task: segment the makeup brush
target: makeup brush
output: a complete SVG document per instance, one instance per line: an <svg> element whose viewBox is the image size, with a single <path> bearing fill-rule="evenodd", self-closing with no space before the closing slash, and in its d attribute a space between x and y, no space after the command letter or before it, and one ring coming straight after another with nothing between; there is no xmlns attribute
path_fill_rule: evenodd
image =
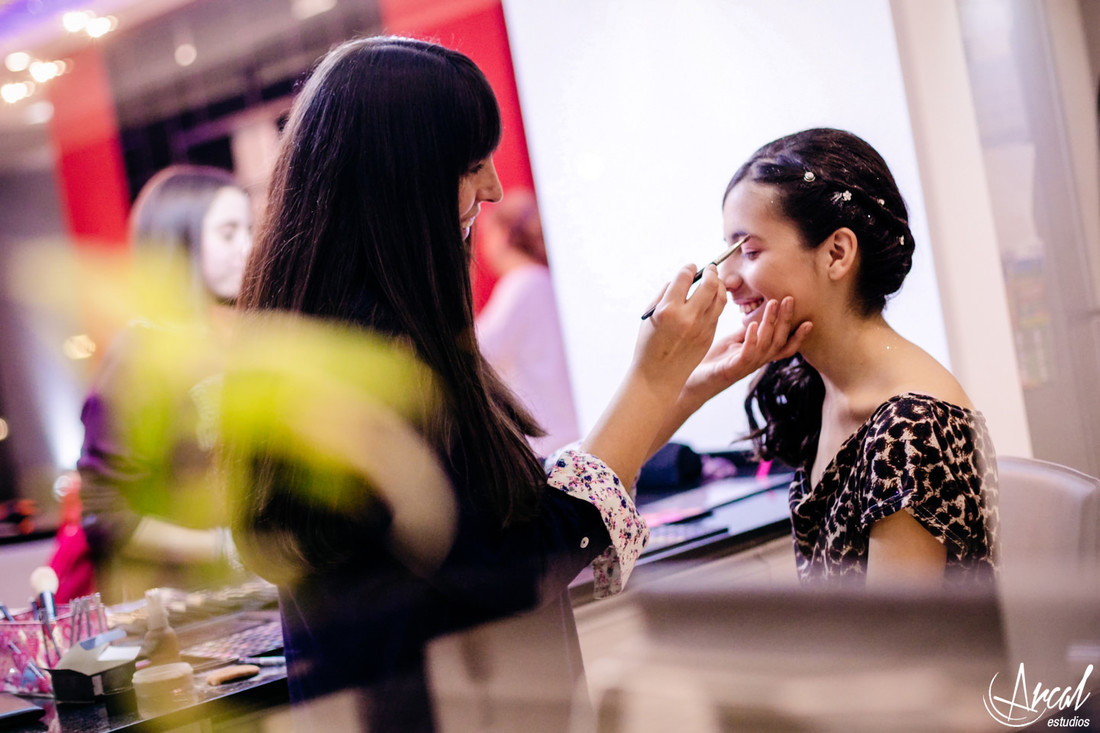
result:
<svg viewBox="0 0 1100 733"><path fill-rule="evenodd" d="M56 607L54 596L59 586L59 581L56 573L50 566L39 566L30 574L30 582L44 620L53 623L56 619Z"/></svg>
<svg viewBox="0 0 1100 733"><path fill-rule="evenodd" d="M50 661L49 645L52 645L56 658L55 662L60 660L60 649L54 635L54 625L56 621L56 606L54 597L59 585L58 575L50 566L39 566L31 573L30 580L32 588L35 594L34 604L38 609L39 620L42 628L47 661Z"/></svg>
<svg viewBox="0 0 1100 733"><path fill-rule="evenodd" d="M721 254L714 260L710 264L717 266L734 253L749 237L745 235L733 243ZM655 302L641 317L642 321L648 319L655 311L657 305ZM697 272L693 278L692 283L697 283L702 277L706 267L704 267Z"/></svg>

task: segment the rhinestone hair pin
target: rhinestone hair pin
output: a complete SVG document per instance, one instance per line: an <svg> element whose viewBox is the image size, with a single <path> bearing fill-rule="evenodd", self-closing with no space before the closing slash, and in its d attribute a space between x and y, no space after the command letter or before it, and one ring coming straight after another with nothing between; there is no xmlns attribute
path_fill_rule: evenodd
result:
<svg viewBox="0 0 1100 733"><path fill-rule="evenodd" d="M803 176L803 180L807 182L813 182L816 178L814 173L810 170L805 171Z"/></svg>

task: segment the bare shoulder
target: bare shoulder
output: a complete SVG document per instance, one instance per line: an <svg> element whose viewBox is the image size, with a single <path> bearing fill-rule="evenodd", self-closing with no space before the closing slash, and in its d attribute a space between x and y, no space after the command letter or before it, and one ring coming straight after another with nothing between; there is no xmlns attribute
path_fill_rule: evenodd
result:
<svg viewBox="0 0 1100 733"><path fill-rule="evenodd" d="M905 349L904 359L897 375L897 393L913 392L930 396L972 411L974 406L962 386L950 371L924 350L914 344L908 343Z"/></svg>

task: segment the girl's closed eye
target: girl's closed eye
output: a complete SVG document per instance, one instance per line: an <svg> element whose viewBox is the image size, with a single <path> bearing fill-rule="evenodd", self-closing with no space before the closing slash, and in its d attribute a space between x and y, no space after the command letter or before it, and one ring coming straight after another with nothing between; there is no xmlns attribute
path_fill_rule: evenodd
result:
<svg viewBox="0 0 1100 733"><path fill-rule="evenodd" d="M754 249L747 249L742 247L741 251L741 255L743 259L748 260L753 260L759 255L759 251Z"/></svg>

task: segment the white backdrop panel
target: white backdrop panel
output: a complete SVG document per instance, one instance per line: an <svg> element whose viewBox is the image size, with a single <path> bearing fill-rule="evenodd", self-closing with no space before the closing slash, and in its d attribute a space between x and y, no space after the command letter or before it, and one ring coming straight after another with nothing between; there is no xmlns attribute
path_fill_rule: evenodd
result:
<svg viewBox="0 0 1100 733"><path fill-rule="evenodd" d="M950 367L908 112L888 0L688 0L680 4L654 0L505 0L504 6L533 170L540 203L582 433L593 425L629 364L642 313L676 269L687 262L706 263L722 250L720 199L732 172L760 145L784 134L815 126L843 127L865 137L887 159L909 206L917 246L913 270L900 294L888 304L887 318L898 330ZM676 439L703 451L724 449L747 430L742 404L748 379L711 402L685 425ZM741 317L732 307L723 316L720 332L730 332Z"/></svg>

